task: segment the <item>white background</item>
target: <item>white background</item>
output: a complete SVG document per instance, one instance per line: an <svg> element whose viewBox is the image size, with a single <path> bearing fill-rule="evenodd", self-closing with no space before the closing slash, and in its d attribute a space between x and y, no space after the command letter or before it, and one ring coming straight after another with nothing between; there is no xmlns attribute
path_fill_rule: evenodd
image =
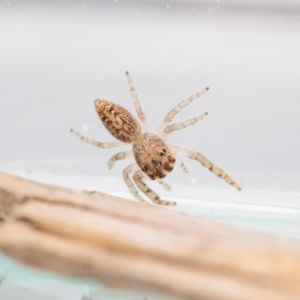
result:
<svg viewBox="0 0 300 300"><path fill-rule="evenodd" d="M191 171L187 176L178 167L165 179L174 186L170 195L156 185L152 185L163 197L178 198L178 210L240 225L293 237L300 237L299 207L300 157L299 121L300 101L300 1L208 1L24 1L2 0L0 4L0 168L38 180L79 189L94 189L105 192L122 193L129 198L128 190L122 179L122 170L131 160L117 163L113 170L108 170L107 160L119 150L103 150L84 143L69 132L70 127L101 141L113 140L101 123L94 109L93 101L97 98L106 99L120 104L133 112L134 108L125 76L125 70L131 72L150 129L157 127L171 107L208 85L211 90L176 117L177 122L208 111L210 115L198 124L175 134L169 143L191 147L205 155L231 175L244 190L238 192L193 161L185 160ZM14 283L7 293L21 293ZM29 289L28 300L33 292Z"/></svg>

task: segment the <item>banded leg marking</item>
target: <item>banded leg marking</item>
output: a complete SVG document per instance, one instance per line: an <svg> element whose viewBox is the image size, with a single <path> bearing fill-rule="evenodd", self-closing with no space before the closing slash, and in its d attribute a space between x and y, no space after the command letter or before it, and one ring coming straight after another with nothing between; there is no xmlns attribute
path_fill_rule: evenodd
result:
<svg viewBox="0 0 300 300"><path fill-rule="evenodd" d="M188 148L179 147L171 146L171 149L177 154L183 155L198 161L205 167L217 176L223 179L228 183L234 187L239 190L241 190L241 189L235 181L225 172L222 169L215 165L211 162L204 156L198 152Z"/></svg>
<svg viewBox="0 0 300 300"><path fill-rule="evenodd" d="M164 181L160 179L155 180L165 188L165 189L170 190L171 190L171 185Z"/></svg>
<svg viewBox="0 0 300 300"><path fill-rule="evenodd" d="M198 92L190 97L186 99L181 102L176 106L167 114L162 123L157 129L156 131L159 132L163 132L164 128L172 121L176 114L180 112L183 108L187 106L192 102L203 95L205 92L209 90L208 86L207 88L204 89Z"/></svg>
<svg viewBox="0 0 300 300"><path fill-rule="evenodd" d="M110 168L111 170L114 165L114 163L118 160L126 159L127 158L133 156L133 151L132 150L128 151L120 152L114 155L110 158L108 162L109 168L109 170Z"/></svg>
<svg viewBox="0 0 300 300"><path fill-rule="evenodd" d="M158 195L143 182L142 180L144 176L144 174L141 170L137 170L134 175L133 178L138 188L151 200L155 203L161 205L167 205L172 206L176 205L176 202L172 201L167 201L160 199Z"/></svg>
<svg viewBox="0 0 300 300"><path fill-rule="evenodd" d="M97 147L104 148L110 148L122 146L128 145L127 143L119 142L111 142L105 143L94 140L82 135L83 134L81 134L73 129L69 130L75 135L81 139L81 140L85 142L93 145Z"/></svg>
<svg viewBox="0 0 300 300"><path fill-rule="evenodd" d="M168 134L172 132L177 130L181 130L185 128L193 125L204 118L208 115L207 111L206 113L200 115L196 117L192 118L180 123L173 124L168 126L164 129L164 133L166 133Z"/></svg>
<svg viewBox="0 0 300 300"><path fill-rule="evenodd" d="M129 84L132 98L134 102L135 108L139 118L142 122L143 130L145 133L147 130L146 119L145 115L142 110L138 97L137 93L134 86L133 81L129 72L126 72L126 76Z"/></svg>
<svg viewBox="0 0 300 300"><path fill-rule="evenodd" d="M177 154L176 159L182 169L184 173L188 173L189 171L188 167L184 164L184 163L178 156Z"/></svg>

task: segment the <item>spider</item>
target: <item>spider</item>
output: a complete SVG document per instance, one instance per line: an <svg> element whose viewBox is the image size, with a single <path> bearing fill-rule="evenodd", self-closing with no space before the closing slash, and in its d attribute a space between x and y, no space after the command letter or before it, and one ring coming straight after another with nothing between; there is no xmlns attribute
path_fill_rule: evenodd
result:
<svg viewBox="0 0 300 300"><path fill-rule="evenodd" d="M179 158L179 156L186 156L201 163L205 167L213 173L240 191L241 189L234 180L221 169L208 160L205 156L194 150L187 148L167 145L166 142L171 136L174 131L183 129L196 123L209 114L205 113L180 123L170 124L177 113L208 91L208 87L200 91L188 98L184 100L176 106L167 114L159 127L152 133L147 131L146 119L139 102L138 97L129 72L125 72L130 88L132 97L139 120L136 119L128 110L121 106L110 101L98 99L94 101L95 108L102 122L106 128L119 142L113 142L105 143L93 140L72 129L71 132L85 142L101 148L111 148L133 144L132 150L117 153L110 158L108 162L110 170L116 161L128 158L134 156L136 162L127 166L123 171L124 180L132 194L141 202L148 203L138 192L137 188L156 204L165 205L176 205L176 202L163 200L151 189L143 182L148 179L155 180L167 189L172 187L162 180L168 173L172 171L175 164L176 158L184 172L188 172L188 168L185 165ZM134 173L132 181L129 175ZM132 183L134 181L137 187Z"/></svg>

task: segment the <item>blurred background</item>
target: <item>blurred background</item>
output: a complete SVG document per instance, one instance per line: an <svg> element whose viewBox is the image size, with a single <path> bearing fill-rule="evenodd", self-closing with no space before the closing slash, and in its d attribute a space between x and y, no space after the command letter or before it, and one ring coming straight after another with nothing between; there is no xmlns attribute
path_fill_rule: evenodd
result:
<svg viewBox="0 0 300 300"><path fill-rule="evenodd" d="M113 170L108 170L107 161L114 154L131 148L101 149L82 142L68 131L73 128L94 139L104 142L114 141L101 123L95 111L93 101L97 98L113 101L135 113L124 71L130 71L151 131L157 127L172 107L208 85L210 91L186 108L174 120L179 122L207 111L209 116L192 127L176 132L170 140L170 144L190 147L200 152L228 173L243 189L238 192L202 167L199 163L182 158L191 171L186 176L178 167L165 178L174 187L170 193L155 184L150 184L162 197L179 201L176 210L295 238L300 238L300 171L299 140L300 82L300 5L298 0L264 0L132 1L126 0L96 1L62 0L28 1L0 0L0 83L0 169L40 181L78 189L91 189L132 198L122 178L122 171L133 159L117 162ZM3 266L8 262L3 258Z"/></svg>

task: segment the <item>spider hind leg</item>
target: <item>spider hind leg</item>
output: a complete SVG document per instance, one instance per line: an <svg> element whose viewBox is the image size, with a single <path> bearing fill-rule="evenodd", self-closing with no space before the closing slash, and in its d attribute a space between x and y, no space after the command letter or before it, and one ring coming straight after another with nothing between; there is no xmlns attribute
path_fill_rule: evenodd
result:
<svg viewBox="0 0 300 300"><path fill-rule="evenodd" d="M156 179L156 181L166 189L169 190L171 190L171 185L164 181L160 179Z"/></svg>

